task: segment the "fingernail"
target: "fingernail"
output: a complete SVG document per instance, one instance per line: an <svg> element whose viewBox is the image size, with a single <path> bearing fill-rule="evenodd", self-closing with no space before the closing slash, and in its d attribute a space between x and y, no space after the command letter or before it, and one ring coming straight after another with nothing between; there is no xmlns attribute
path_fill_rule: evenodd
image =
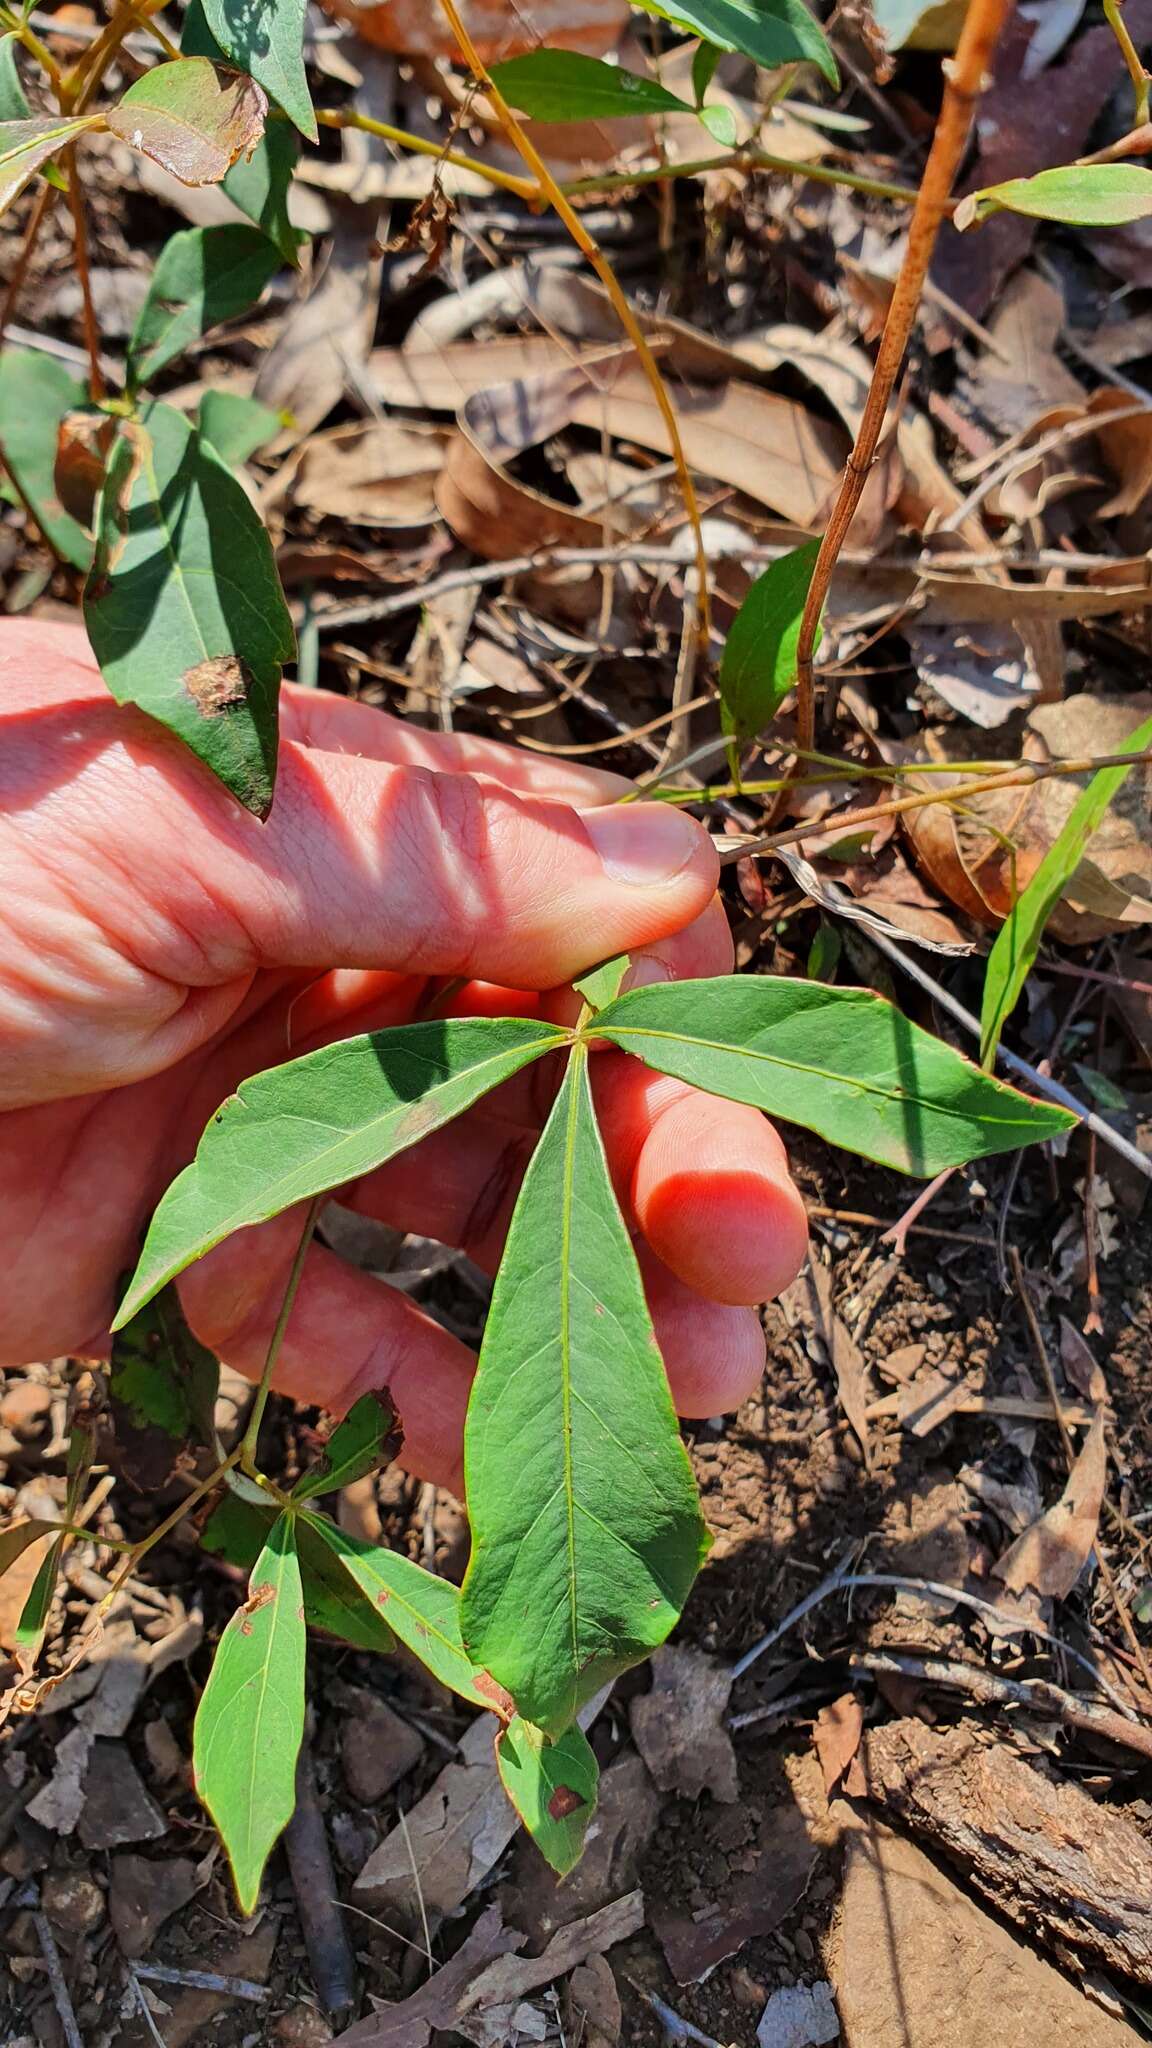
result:
<svg viewBox="0 0 1152 2048"><path fill-rule="evenodd" d="M670 806L651 804L606 807L583 813L584 826L607 875L616 881L645 886L671 882L685 869L699 850L701 828L695 821Z"/></svg>

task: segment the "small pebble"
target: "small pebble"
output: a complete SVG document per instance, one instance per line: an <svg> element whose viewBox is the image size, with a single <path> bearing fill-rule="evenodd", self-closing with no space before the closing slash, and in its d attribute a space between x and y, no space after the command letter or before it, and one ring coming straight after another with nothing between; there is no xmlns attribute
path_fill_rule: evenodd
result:
<svg viewBox="0 0 1152 2048"><path fill-rule="evenodd" d="M44 1910L52 1925L74 1937L94 1932L104 1920L106 1909L105 1895L94 1881L80 1872L61 1872L47 1877L43 1883L42 1900Z"/></svg>

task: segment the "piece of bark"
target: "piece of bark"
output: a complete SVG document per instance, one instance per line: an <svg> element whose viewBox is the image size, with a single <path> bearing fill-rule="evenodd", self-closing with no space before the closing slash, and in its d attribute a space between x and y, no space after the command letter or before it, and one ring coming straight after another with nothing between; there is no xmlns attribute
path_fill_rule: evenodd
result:
<svg viewBox="0 0 1152 2048"><path fill-rule="evenodd" d="M1055 1785L1004 1745L985 1743L966 1726L939 1733L912 1719L868 1732L859 1752L869 1797L904 1826L962 1869L970 1883L1006 1916L1060 1956L1072 1955L1152 1986L1152 1849L1133 1824L1116 1810L1096 1804L1076 1783Z"/></svg>

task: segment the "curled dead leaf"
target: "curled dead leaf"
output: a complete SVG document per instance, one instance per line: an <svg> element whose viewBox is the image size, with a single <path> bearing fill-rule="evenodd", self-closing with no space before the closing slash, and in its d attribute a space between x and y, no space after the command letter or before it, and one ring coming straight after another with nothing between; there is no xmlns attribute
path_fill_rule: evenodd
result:
<svg viewBox="0 0 1152 2048"><path fill-rule="evenodd" d="M1102 1413L1097 1413L1058 1502L1020 1535L993 1567L993 1574L1011 1594L1037 1593L1043 1598L1064 1599L1072 1591L1095 1545L1107 1476L1107 1454Z"/></svg>

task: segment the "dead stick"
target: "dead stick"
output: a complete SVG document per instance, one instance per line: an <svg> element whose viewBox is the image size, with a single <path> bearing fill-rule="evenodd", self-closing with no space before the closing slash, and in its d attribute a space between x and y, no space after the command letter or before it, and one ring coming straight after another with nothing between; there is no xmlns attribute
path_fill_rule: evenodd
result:
<svg viewBox="0 0 1152 2048"><path fill-rule="evenodd" d="M871 470L896 379L907 348L939 230L948 209L952 187L967 141L976 103L985 86L999 40L1014 0L970 0L954 59L944 64L945 90L939 119L910 225L906 253L885 322L866 404L833 511L820 547L803 614L797 650L797 720L800 745L812 747L815 729L813 662L819 624L835 566Z"/></svg>
<svg viewBox="0 0 1152 2048"><path fill-rule="evenodd" d="M283 1838L315 1990L326 2013L338 2023L349 2019L356 2003L356 1965L341 1908L322 1809L319 1802L310 1747L306 1737L300 1751L297 1770L297 1806Z"/></svg>
<svg viewBox="0 0 1152 2048"><path fill-rule="evenodd" d="M67 2048L84 2048L84 2043L77 2024L57 1945L49 1922L44 1912L33 1913L33 1922L43 1957L53 1999Z"/></svg>
<svg viewBox="0 0 1152 2048"><path fill-rule="evenodd" d="M852 1653L849 1668L874 1673L889 1673L950 1687L988 1705L1017 1706L1034 1713L1057 1717L1069 1726L1095 1734L1152 1760L1152 1728L1075 1696L1046 1680L1013 1681L960 1661L906 1655L880 1650Z"/></svg>

